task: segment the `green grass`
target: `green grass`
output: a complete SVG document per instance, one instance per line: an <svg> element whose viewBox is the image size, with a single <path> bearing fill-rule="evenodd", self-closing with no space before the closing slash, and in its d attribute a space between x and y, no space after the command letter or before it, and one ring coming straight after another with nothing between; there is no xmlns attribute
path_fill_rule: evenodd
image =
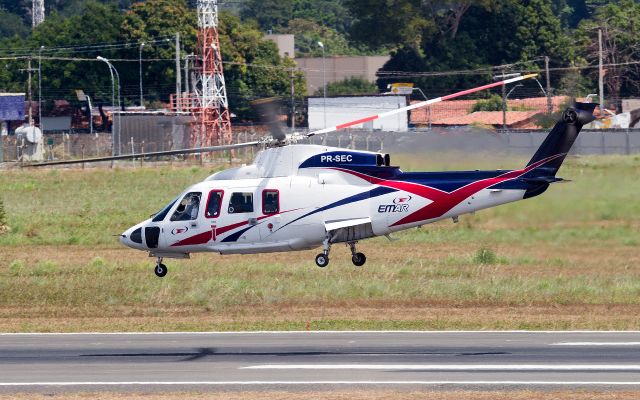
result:
<svg viewBox="0 0 640 400"><path fill-rule="evenodd" d="M140 169L53 170L45 171L5 171L0 174L0 196L4 199L7 223L12 229L11 234L0 236L0 245L51 244L109 245L115 243L114 236L158 210L188 186L203 179L214 171L210 168L188 167L179 168L159 167ZM569 159L559 175L574 182L554 185L542 196L529 200L481 211L472 216L464 216L455 230L443 224L432 225L421 231L411 231L404 236L405 240L432 243L475 240L490 234L492 240L503 243L520 240L566 244L602 240L614 240L635 247L640 241L640 234L637 228L640 205L637 197L640 192L640 156L599 157L595 156ZM407 170L434 170L455 168L446 158L423 160L418 157L400 156L396 161ZM518 167L523 161L514 159L495 161L479 159L475 161L456 162L457 168Z"/></svg>
<svg viewBox="0 0 640 400"><path fill-rule="evenodd" d="M99 330L304 329L394 329L624 329L639 328L640 282L638 276L640 236L640 180L640 156L596 157L570 158L559 175L575 182L555 185L540 197L460 217L458 225L447 221L398 233L399 243L380 238L360 243L369 260L363 269L351 266L346 249L334 245L330 267L321 270L313 265L315 251L247 256L198 255L191 260L168 260L170 272L163 280L152 275L152 261L143 253L121 247L113 236L156 211L184 189L215 171L209 167L175 167L32 171L3 171L0 175L0 198L4 200L8 233L0 236L0 329L18 331L49 330L86 330L88 325ZM425 160L402 155L397 162L407 170L453 169L452 158L459 168L490 168L491 160L472 160L456 157ZM493 166L507 168L522 165L522 160L506 159ZM370 306L375 310L368 314L350 310Z"/></svg>
<svg viewBox="0 0 640 400"><path fill-rule="evenodd" d="M215 171L209 168L189 167L178 168L161 167L157 168L131 169L60 170L38 171L31 170L5 171L0 174L0 185L5 203L8 224L12 229L11 235L0 236L0 245L46 244L57 245L68 244L93 245L114 243L113 235L117 235L130 226L144 219L160 209L187 187L202 180Z"/></svg>

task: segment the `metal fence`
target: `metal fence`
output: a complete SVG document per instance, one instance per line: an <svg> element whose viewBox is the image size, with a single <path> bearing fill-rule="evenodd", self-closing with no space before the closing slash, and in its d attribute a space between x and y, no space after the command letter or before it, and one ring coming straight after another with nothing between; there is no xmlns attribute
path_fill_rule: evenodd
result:
<svg viewBox="0 0 640 400"><path fill-rule="evenodd" d="M546 136L549 130L515 131L493 131L470 127L455 129L416 130L404 133L354 130L313 137L304 141L308 143L363 150L403 153L421 153L430 154L452 151L464 153L476 153L480 152L510 154L526 154L535 152ZM53 160L80 159L112 155L112 139L110 134L89 135L85 134L58 134L45 136L45 159ZM640 130L582 130L572 150L572 154L580 155L597 154L640 154ZM130 140L126 147L123 142L121 154L132 154L168 150L172 149L172 144L166 141L154 142L141 141L137 142ZM0 140L0 158L7 162L17 162L20 152L20 144L13 135ZM236 135L234 142L240 143L261 139L264 134L253 132L241 132ZM258 149L252 147L236 150L232 157L245 160L251 160ZM228 159L232 154L227 152L214 155L214 158ZM171 161L192 160L194 157L172 157Z"/></svg>

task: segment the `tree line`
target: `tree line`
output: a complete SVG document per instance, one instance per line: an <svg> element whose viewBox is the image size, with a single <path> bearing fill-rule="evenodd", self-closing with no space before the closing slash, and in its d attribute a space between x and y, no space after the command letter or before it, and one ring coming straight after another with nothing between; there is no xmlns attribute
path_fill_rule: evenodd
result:
<svg viewBox="0 0 640 400"><path fill-rule="evenodd" d="M430 96L448 93L453 88L469 87L491 80L494 74L542 68L544 57L549 57L554 92L573 95L592 93L597 86L598 30L602 32L604 62L606 66L605 91L612 100L637 95L640 84L640 2L631 0L323 0L248 0L227 5L221 1L220 36L229 98L233 112L243 117L252 116L248 102L259 97L289 97L293 59L279 57L275 44L263 39L266 32L296 34L296 56L321 56L322 50L316 42L323 41L327 55L391 55L376 86L383 91L389 82L412 81ZM107 67L94 59L99 55L107 58L137 60L140 55L147 60L143 64L144 99L165 101L174 88L175 70L173 36L179 31L183 55L194 52L197 44L197 21L194 0L46 0L47 20L35 29L30 28L31 0L0 0L0 59L0 90L5 91L24 91L26 61L9 59L16 56L42 57L42 86L47 100L75 97L73 89L82 89L99 102L110 103L111 85ZM138 62L113 61L121 75L123 96L128 104L135 104L138 97ZM330 86L330 94L370 93L376 89L356 78ZM293 75L299 102L304 94L304 77L298 72ZM48 57L87 59L83 61L48 60ZM425 72L443 74L425 77ZM449 75L447 71L468 71Z"/></svg>

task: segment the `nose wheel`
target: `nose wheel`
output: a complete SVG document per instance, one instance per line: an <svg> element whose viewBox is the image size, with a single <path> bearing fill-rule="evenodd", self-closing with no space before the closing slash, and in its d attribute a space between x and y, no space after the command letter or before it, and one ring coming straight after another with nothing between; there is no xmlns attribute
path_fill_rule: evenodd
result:
<svg viewBox="0 0 640 400"><path fill-rule="evenodd" d="M158 260L154 270L154 272L156 276L161 278L163 277L167 274L168 270L166 266L162 263L162 258L158 258Z"/></svg>
<svg viewBox="0 0 640 400"><path fill-rule="evenodd" d="M318 267L324 268L325 267L329 264L329 259L328 255L322 254L318 254L315 259L315 261Z"/></svg>

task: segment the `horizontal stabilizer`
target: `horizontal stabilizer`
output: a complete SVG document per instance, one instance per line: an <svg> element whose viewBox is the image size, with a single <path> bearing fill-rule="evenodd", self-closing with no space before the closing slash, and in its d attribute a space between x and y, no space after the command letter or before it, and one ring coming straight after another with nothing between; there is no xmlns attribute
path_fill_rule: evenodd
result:
<svg viewBox="0 0 640 400"><path fill-rule="evenodd" d="M548 183L546 184L556 183L564 181L566 181L562 178L561 178L553 176L539 176L541 177L523 178L522 181L529 183Z"/></svg>

